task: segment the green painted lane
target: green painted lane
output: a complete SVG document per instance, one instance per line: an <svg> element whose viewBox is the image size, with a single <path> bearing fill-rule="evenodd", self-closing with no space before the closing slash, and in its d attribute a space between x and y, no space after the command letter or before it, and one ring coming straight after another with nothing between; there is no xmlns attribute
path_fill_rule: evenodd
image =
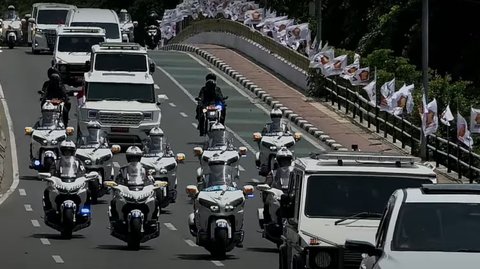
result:
<svg viewBox="0 0 480 269"><path fill-rule="evenodd" d="M252 140L252 133L263 129L264 124L270 121L269 115L266 113L271 110L263 102L239 84L234 81L234 85L241 89L242 95L238 90L231 86L232 80L224 74L225 78L217 77L217 84L222 90L224 96L228 96L226 125L247 142L254 148L258 149L257 143ZM158 51L152 51L150 56L156 63L160 67L167 72L176 80L193 96L197 96L200 89L205 84L205 77L210 71L185 53ZM304 138L296 144L295 151L297 157L306 156L313 151L319 151L318 147L309 142ZM187 110L192 111L193 107ZM229 84L225 79L229 79Z"/></svg>

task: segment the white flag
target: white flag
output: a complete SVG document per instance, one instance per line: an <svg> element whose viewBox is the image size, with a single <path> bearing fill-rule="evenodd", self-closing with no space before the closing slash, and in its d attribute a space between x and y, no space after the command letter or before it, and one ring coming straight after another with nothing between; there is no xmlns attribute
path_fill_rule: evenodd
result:
<svg viewBox="0 0 480 269"><path fill-rule="evenodd" d="M354 58L354 62L351 64L346 66L342 72L340 76L341 77L344 79L349 80L354 76L356 72L360 67L360 55L356 54L355 54ZM327 47L327 44L326 45Z"/></svg>
<svg viewBox="0 0 480 269"><path fill-rule="evenodd" d="M322 69L332 61L334 57L334 51L333 49L329 49L325 51L320 51L320 52L313 56L313 58L310 63L310 67L313 68L322 68Z"/></svg>
<svg viewBox="0 0 480 269"><path fill-rule="evenodd" d="M471 133L480 133L480 109L477 109L471 108L470 123L470 127Z"/></svg>
<svg viewBox="0 0 480 269"><path fill-rule="evenodd" d="M381 93L380 98L380 111L385 111L390 112L394 109L389 106L389 101L394 93L395 93L395 78L392 79L392 80L385 83L381 86L380 93Z"/></svg>
<svg viewBox="0 0 480 269"><path fill-rule="evenodd" d="M372 80L369 84L362 88L366 91L366 92L369 98L370 102L369 102L372 106L376 107L376 80Z"/></svg>
<svg viewBox="0 0 480 269"><path fill-rule="evenodd" d="M291 46L294 42L299 42L305 40L310 41L310 35L309 24L307 23L302 23L304 24L293 25L286 28L287 42L287 44Z"/></svg>
<svg viewBox="0 0 480 269"><path fill-rule="evenodd" d="M453 121L454 119L454 117L449 107L449 105L448 104L446 108L441 115L440 121L445 125L450 126L450 121Z"/></svg>
<svg viewBox="0 0 480 269"><path fill-rule="evenodd" d="M278 21L274 22L273 35L273 36L276 40L280 42L284 40L283 38L286 36L286 28L289 26L293 25L294 21L293 19L288 19L286 20Z"/></svg>
<svg viewBox="0 0 480 269"><path fill-rule="evenodd" d="M245 14L244 24L249 25L256 25L262 22L263 20L264 13L264 9L262 8L259 9L251 10L246 11Z"/></svg>
<svg viewBox="0 0 480 269"><path fill-rule="evenodd" d="M457 139L468 147L471 148L473 147L473 140L468 129L468 125L465 119L457 112Z"/></svg>
<svg viewBox="0 0 480 269"><path fill-rule="evenodd" d="M370 77L370 71L369 67L364 67L366 68L361 68L355 71L355 74L349 79L351 84L354 86L363 85L367 85Z"/></svg>
<svg viewBox="0 0 480 269"><path fill-rule="evenodd" d="M325 68L322 68L322 73L323 71L324 76L328 77L329 76L337 75L341 74L344 68L346 67L347 63L347 55L343 55L336 57L325 66Z"/></svg>
<svg viewBox="0 0 480 269"><path fill-rule="evenodd" d="M389 108L392 109L393 107L393 114L398 116L399 115L403 114L405 109L406 109L407 114L409 114L413 111L414 105L412 93L414 86L413 84L407 86L404 84L398 91L393 94L389 101Z"/></svg>
<svg viewBox="0 0 480 269"><path fill-rule="evenodd" d="M423 132L425 137L432 134L436 133L436 132L438 128L438 111L436 99L434 98L431 102L426 105L425 104L426 101L422 102L424 103L422 119L422 126ZM425 96L423 96L424 101L425 100Z"/></svg>

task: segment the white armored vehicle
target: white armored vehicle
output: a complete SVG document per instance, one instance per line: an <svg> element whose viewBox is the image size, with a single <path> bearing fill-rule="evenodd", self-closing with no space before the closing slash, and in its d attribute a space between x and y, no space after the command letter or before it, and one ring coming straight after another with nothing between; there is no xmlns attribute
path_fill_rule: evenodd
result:
<svg viewBox="0 0 480 269"><path fill-rule="evenodd" d="M346 250L344 246L347 239L365 241L373 244L375 240L375 234L385 207L391 194L398 189L413 187L419 187L423 184L436 183L436 175L433 170L417 163L417 158L405 156L383 155L378 153L346 152L344 153L334 153L316 154L306 158L300 158L295 161L293 170L290 175L289 186L285 194L281 198L281 208L282 216L286 219L282 237L283 243L279 248L279 254L280 268L359 268L363 253Z"/></svg>

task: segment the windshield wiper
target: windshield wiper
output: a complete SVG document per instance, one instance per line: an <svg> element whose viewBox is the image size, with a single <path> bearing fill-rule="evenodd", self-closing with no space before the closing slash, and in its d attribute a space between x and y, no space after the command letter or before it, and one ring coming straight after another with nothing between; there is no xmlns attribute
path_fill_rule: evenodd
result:
<svg viewBox="0 0 480 269"><path fill-rule="evenodd" d="M382 217L382 214L378 213L366 212L361 212L356 214L355 214L351 216L346 217L336 221L335 222L334 224L337 225L349 219L353 219L357 218L359 219L371 217Z"/></svg>

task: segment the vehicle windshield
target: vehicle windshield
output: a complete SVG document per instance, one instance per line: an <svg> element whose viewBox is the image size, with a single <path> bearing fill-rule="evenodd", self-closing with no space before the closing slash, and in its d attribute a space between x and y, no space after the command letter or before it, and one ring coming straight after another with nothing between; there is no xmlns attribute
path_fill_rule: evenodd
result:
<svg viewBox="0 0 480 269"><path fill-rule="evenodd" d="M119 14L119 19L121 23L130 22L131 20L131 18L129 14L127 13L123 13L123 12Z"/></svg>
<svg viewBox="0 0 480 269"><path fill-rule="evenodd" d="M123 54L119 53L111 54L106 54L98 53L95 57L95 64L94 69L100 71L114 71L137 72L148 72L147 56L143 54Z"/></svg>
<svg viewBox="0 0 480 269"><path fill-rule="evenodd" d="M371 175L355 175L347 174L345 175L313 175L308 178L305 207L305 215L309 217L340 218L351 216L363 212L375 213L382 214L390 196L395 190L404 188L419 187L423 184L431 184L432 182L427 179L414 178L407 176Z"/></svg>
<svg viewBox="0 0 480 269"><path fill-rule="evenodd" d="M143 84L121 83L112 83L92 82L87 84L87 100L92 101L110 100L125 101L135 101L153 103L155 102L154 95L154 88L153 84Z"/></svg>
<svg viewBox="0 0 480 269"><path fill-rule="evenodd" d="M60 178L63 179L75 179L77 176L78 169L75 157L71 156L67 157L64 157L60 158L59 170L58 173Z"/></svg>
<svg viewBox="0 0 480 269"><path fill-rule="evenodd" d="M477 229L480 227L480 203L404 203L400 210L396 224L392 242L392 251L427 251L450 252L480 252L480 234Z"/></svg>
<svg viewBox="0 0 480 269"><path fill-rule="evenodd" d="M51 24L56 25L61 24L65 24L66 17L68 12L68 10L39 10L38 13L37 20L37 24Z"/></svg>
<svg viewBox="0 0 480 269"><path fill-rule="evenodd" d="M100 36L60 36L58 43L58 52L91 52L91 46L104 42L104 38Z"/></svg>
<svg viewBox="0 0 480 269"><path fill-rule="evenodd" d="M82 143L84 145L102 145L107 143L106 140L107 134L103 130L95 128L92 128L88 129L88 136L87 134L84 138L83 136Z"/></svg>
<svg viewBox="0 0 480 269"><path fill-rule="evenodd" d="M212 148L226 146L228 143L228 134L226 130L214 130L209 134L209 138L208 143L209 148Z"/></svg>
<svg viewBox="0 0 480 269"><path fill-rule="evenodd" d="M60 113L55 111L43 111L42 114L42 116L39 123L40 127L47 128L49 129L57 127L59 123L60 119Z"/></svg>
<svg viewBox="0 0 480 269"><path fill-rule="evenodd" d="M5 20L18 20L19 18L17 12L14 10L10 10L6 12L4 16Z"/></svg>
<svg viewBox="0 0 480 269"><path fill-rule="evenodd" d="M144 186L149 185L149 183L145 170L140 163L135 163L137 164L130 164L127 166L127 170L126 181L127 186Z"/></svg>
<svg viewBox="0 0 480 269"><path fill-rule="evenodd" d="M76 26L93 27L97 27L102 28L105 30L107 39L116 39L120 38L119 25L115 23L107 23L87 22L72 22L70 26Z"/></svg>
<svg viewBox="0 0 480 269"><path fill-rule="evenodd" d="M155 153L159 153L163 152L164 137L162 136L157 135L155 136L151 136L147 141L147 145L146 149L147 153L153 154Z"/></svg>
<svg viewBox="0 0 480 269"><path fill-rule="evenodd" d="M208 170L205 177L205 186L206 188L214 186L225 185L232 187L236 187L235 177L237 176L236 169L230 166L221 164L215 164L209 166Z"/></svg>

